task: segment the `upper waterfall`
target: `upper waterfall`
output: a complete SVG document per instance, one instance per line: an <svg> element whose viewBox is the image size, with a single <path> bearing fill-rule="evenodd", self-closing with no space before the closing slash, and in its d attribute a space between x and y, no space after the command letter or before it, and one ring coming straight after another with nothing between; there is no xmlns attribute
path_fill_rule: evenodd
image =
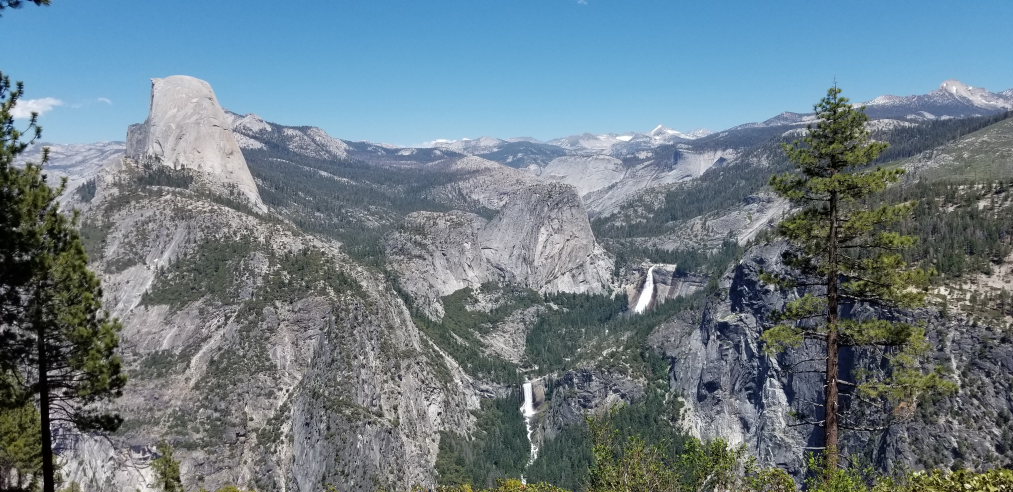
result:
<svg viewBox="0 0 1013 492"><path fill-rule="evenodd" d="M634 308L634 312L638 314L644 313L649 306L654 296L654 287L653 272L656 266L651 266L648 271L645 282L637 302Z"/></svg>

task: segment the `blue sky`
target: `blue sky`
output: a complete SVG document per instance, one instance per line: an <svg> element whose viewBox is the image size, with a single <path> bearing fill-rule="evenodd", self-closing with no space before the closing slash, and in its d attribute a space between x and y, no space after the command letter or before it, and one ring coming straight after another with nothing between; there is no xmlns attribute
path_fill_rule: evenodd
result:
<svg viewBox="0 0 1013 492"><path fill-rule="evenodd" d="M530 136L545 139L583 132L647 131L659 122L684 131L702 127L716 129L767 118L783 111L807 111L835 79L853 100L866 100L885 93L901 95L930 92L948 77L994 90L1013 88L1013 1L808 1L486 0L309 0L293 2L246 0L53 0L53 6L4 10L0 25L6 49L0 55L0 70L27 84L27 96L44 109L47 97L62 103L42 115L46 141L65 143L124 139L127 124L143 121L148 110L150 78L184 73L210 81L224 107L240 113L254 112L276 123L319 126L338 138L414 145L437 138Z"/></svg>

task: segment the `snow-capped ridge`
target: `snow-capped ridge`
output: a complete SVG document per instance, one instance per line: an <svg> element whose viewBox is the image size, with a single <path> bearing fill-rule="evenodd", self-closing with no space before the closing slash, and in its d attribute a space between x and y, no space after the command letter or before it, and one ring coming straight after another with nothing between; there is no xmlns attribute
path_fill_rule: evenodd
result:
<svg viewBox="0 0 1013 492"><path fill-rule="evenodd" d="M710 129L699 128L687 133L672 129L661 124L659 124L647 134L650 136L656 138L670 136L687 140L691 140L704 137L713 133Z"/></svg>
<svg viewBox="0 0 1013 492"><path fill-rule="evenodd" d="M948 79L940 84L939 88L927 94L907 96L883 95L864 103L872 117L901 117L917 120L928 120L972 116L1013 109L1013 90L994 93L984 88L972 86L956 79Z"/></svg>
<svg viewBox="0 0 1013 492"><path fill-rule="evenodd" d="M424 143L417 148L438 148L466 154L479 154L493 152L497 150L509 141L489 136L482 136L477 138L445 139L438 139Z"/></svg>
<svg viewBox="0 0 1013 492"><path fill-rule="evenodd" d="M950 79L943 82L937 92L942 92L952 97L977 107L985 109L1013 109L1013 101L1009 100L1001 94L992 93L983 88L970 86L956 79Z"/></svg>
<svg viewBox="0 0 1013 492"><path fill-rule="evenodd" d="M854 106L866 107L866 112L873 120L884 119L918 121L937 120L978 116L1004 111L1013 110L1013 89L1000 92L991 92L984 88L972 86L956 79L948 79L940 84L939 88L929 93L909 96L882 95ZM748 123L731 128L731 130L780 126L792 126L808 124L814 121L814 115L810 113L784 112L760 123Z"/></svg>

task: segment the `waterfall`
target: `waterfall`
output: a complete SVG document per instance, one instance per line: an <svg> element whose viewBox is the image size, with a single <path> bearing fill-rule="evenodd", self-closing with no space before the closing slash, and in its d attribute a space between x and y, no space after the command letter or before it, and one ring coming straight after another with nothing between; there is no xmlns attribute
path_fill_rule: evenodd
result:
<svg viewBox="0 0 1013 492"><path fill-rule="evenodd" d="M638 314L644 313L650 304L654 296L654 288L653 271L656 266L651 266L648 271L646 279L639 298L633 311Z"/></svg>
<svg viewBox="0 0 1013 492"><path fill-rule="evenodd" d="M533 418L535 414L532 382L525 382L523 385L524 403L520 409L524 418L528 438L530 445L530 456L527 465L528 467L536 460L538 452L538 448L533 439ZM522 476L522 482L526 483L526 479Z"/></svg>

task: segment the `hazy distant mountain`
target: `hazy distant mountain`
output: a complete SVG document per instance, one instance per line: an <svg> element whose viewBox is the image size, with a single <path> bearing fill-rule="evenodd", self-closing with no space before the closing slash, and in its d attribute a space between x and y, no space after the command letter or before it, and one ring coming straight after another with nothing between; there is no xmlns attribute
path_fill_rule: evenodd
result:
<svg viewBox="0 0 1013 492"><path fill-rule="evenodd" d="M647 133L634 132L598 134L586 133L559 138L548 141L547 143L556 145L574 153L586 154L590 153L601 154L610 154L617 150L621 152L626 151L631 147L642 148L691 141L709 135L711 131L704 129L699 129L685 133L659 125Z"/></svg>
<svg viewBox="0 0 1013 492"><path fill-rule="evenodd" d="M927 94L902 97L887 95L878 97L865 103L867 113L874 118L891 118L917 120L928 120L961 117L980 116L1013 109L1013 92L1009 91L994 93L983 88L970 86L958 80L951 79L942 83L939 89Z"/></svg>
<svg viewBox="0 0 1013 492"><path fill-rule="evenodd" d="M863 103L866 107L866 113L873 119L894 119L914 121L924 121L953 118L961 118L986 115L1013 110L1013 89L995 93L983 88L970 86L958 80L950 79L940 84L940 88L927 94L906 96L884 95ZM760 123L748 123L734 128L764 127L807 124L815 118L812 113L785 112Z"/></svg>

